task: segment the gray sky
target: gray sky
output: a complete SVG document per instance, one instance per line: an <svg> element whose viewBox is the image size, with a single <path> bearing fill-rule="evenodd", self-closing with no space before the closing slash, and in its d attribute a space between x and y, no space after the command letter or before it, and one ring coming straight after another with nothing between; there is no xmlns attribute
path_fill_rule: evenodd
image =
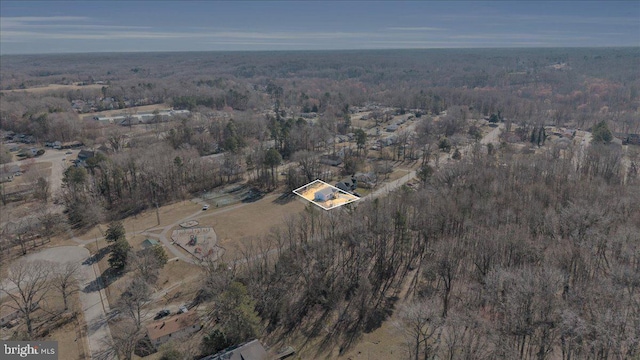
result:
<svg viewBox="0 0 640 360"><path fill-rule="evenodd" d="M232 2L204 1L15 1L1 0L0 5L0 54L89 52L170 51L364 49L503 47L571 47L640 46L640 1L499 1L489 2L475 1L347 2L315 1L295 2L291 1L271 2L266 1Z"/></svg>

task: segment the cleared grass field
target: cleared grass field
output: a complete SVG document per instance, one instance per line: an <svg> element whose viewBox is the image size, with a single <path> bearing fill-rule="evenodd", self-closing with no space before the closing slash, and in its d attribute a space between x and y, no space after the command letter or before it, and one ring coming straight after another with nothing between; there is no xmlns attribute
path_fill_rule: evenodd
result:
<svg viewBox="0 0 640 360"><path fill-rule="evenodd" d="M44 93L48 91L69 90L77 90L96 89L100 89L105 85L101 84L83 85L82 86L73 84L74 85L52 84L48 84L50 85L37 87L23 89L1 90L0 93L24 92L31 93Z"/></svg>

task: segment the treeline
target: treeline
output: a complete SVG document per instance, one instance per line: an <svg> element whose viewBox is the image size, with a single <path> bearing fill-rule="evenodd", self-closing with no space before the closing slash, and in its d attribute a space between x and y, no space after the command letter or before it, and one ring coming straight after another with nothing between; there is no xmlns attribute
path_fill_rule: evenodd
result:
<svg viewBox="0 0 640 360"><path fill-rule="evenodd" d="M401 108L415 108L437 114L452 105L469 105L482 117L501 111L505 118L559 124L570 123L578 127L587 127L602 120L610 121L616 131L639 132L636 112L640 102L640 79L634 66L640 56L638 48L606 49L486 49L326 52L226 53L177 54L102 54L34 56L3 56L1 88L15 87L26 80L33 84L67 83L72 79L88 83L105 82L101 89L85 89L73 91L51 91L40 94L3 94L0 98L0 117L3 128L22 132L38 130L34 124L41 115L70 111L70 104L39 109L33 104L44 97L71 100L111 99L109 106L122 109L130 106L163 103L192 110L202 108L221 110L273 109L275 102L280 101L280 108L293 112L314 112L340 118L345 105L358 106L373 102ZM99 100L96 107L108 106Z"/></svg>
<svg viewBox="0 0 640 360"><path fill-rule="evenodd" d="M479 153L435 172L418 192L406 188L397 193L336 212L320 212L311 207L264 238L259 246L246 250L247 271L234 276L227 275L228 281L209 279L211 293L220 293L235 279L246 286L266 329L265 335L284 340L296 333L314 339L307 351L313 357L332 347L348 350L361 333L374 330L395 311L406 337L408 358L539 359L561 358L608 359L634 358L639 355L640 308L638 298L640 255L640 192L638 179L634 177L623 186L621 168L610 172L601 167L602 162L619 162L609 147L595 150L576 171L575 158L569 153L516 156L504 148L491 156ZM396 309L400 294L406 294L406 304Z"/></svg>
<svg viewBox="0 0 640 360"><path fill-rule="evenodd" d="M64 172L63 183L62 200L65 205L69 223L76 227L87 227L103 221L126 218L152 206L160 206L167 203L186 198L189 194L212 188L230 180L217 162L201 158L193 151L184 150L176 152L165 143L160 143L144 149L140 148L134 152L118 154L109 157L99 154L87 160L87 167L70 167ZM230 179L238 179L234 174Z"/></svg>

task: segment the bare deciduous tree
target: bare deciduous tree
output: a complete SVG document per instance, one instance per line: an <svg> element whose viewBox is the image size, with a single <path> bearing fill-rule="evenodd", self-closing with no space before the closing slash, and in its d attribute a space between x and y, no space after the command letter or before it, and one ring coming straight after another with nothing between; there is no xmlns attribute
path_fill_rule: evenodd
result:
<svg viewBox="0 0 640 360"><path fill-rule="evenodd" d="M40 260L36 261L19 261L10 266L6 280L8 285L2 290L11 300L8 304L9 307L19 311L24 316L27 328L27 333L31 338L33 335L33 312L37 310L50 288L52 263L47 261Z"/></svg>
<svg viewBox="0 0 640 360"><path fill-rule="evenodd" d="M139 277L135 277L125 290L118 301L117 306L121 311L132 319L137 327L141 327L141 324L144 318L147 314L147 310L143 308L151 302L151 291L148 284L144 280Z"/></svg>
<svg viewBox="0 0 640 360"><path fill-rule="evenodd" d="M398 319L396 326L403 331L410 356L410 358L415 360L432 358L438 352L442 330L443 322L438 307L437 301L431 300L423 300L418 302L410 303L399 310Z"/></svg>
<svg viewBox="0 0 640 360"><path fill-rule="evenodd" d="M79 274L80 265L78 263L68 262L67 263L61 264L55 267L53 271L51 284L55 289L59 291L63 299L64 307L64 311L68 310L68 297L79 290L74 278Z"/></svg>

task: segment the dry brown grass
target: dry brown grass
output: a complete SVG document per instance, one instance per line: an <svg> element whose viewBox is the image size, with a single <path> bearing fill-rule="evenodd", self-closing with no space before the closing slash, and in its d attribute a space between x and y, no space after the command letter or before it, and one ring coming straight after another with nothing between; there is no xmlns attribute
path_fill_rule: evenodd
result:
<svg viewBox="0 0 640 360"><path fill-rule="evenodd" d="M267 234L272 227L282 225L287 216L303 211L306 205L302 199L296 199L283 204L276 203L277 196L273 195L234 210L218 214L213 212L208 216L200 218L200 226L209 226L213 227L218 237L218 245L222 247L226 250L224 257L225 261L229 261L240 258L242 249L255 237L260 237Z"/></svg>
<svg viewBox="0 0 640 360"><path fill-rule="evenodd" d="M89 113L85 114L81 114L81 116L93 116L106 117L115 116L127 113L134 113L151 112L155 110L165 110L170 108L170 106L166 104L152 104L154 105L149 105L132 107L124 109L107 110L105 111Z"/></svg>
<svg viewBox="0 0 640 360"><path fill-rule="evenodd" d="M160 272L156 288L160 291L179 282L188 283L188 280L192 280L197 277L202 273L202 269L198 265L190 264L179 260L175 260L167 263Z"/></svg>
<svg viewBox="0 0 640 360"><path fill-rule="evenodd" d="M6 188L5 192L10 192L26 188L31 186L31 182L36 180L38 177L42 176L48 179L51 175L52 169L51 171L52 163L50 162L45 162L29 163L25 163L20 164L24 174L20 176L14 176L13 181L3 184Z"/></svg>
<svg viewBox="0 0 640 360"><path fill-rule="evenodd" d="M161 223L160 227L168 226L178 222L184 218L197 213L201 210L201 205L195 203L191 201L182 201L180 202L164 206L159 209ZM156 213L156 209L152 208L145 211L140 214L128 218L123 221L123 224L127 233L137 232L158 227ZM77 236L81 240L89 240L102 237L109 225L108 223L104 223L90 229L84 233Z"/></svg>
<svg viewBox="0 0 640 360"><path fill-rule="evenodd" d="M99 84L85 85L81 86L77 85L49 84L50 85L37 87L23 89L3 90L0 91L2 93L20 92L35 93L44 93L48 91L69 90L97 89L101 89L104 85Z"/></svg>
<svg viewBox="0 0 640 360"><path fill-rule="evenodd" d="M54 340L58 342L58 354L59 359L85 359L88 354L88 341L86 337L86 333L82 331L84 324L84 318L79 306L79 297L78 292L72 295L71 300L74 308L79 314L75 320L49 333L45 340Z"/></svg>

